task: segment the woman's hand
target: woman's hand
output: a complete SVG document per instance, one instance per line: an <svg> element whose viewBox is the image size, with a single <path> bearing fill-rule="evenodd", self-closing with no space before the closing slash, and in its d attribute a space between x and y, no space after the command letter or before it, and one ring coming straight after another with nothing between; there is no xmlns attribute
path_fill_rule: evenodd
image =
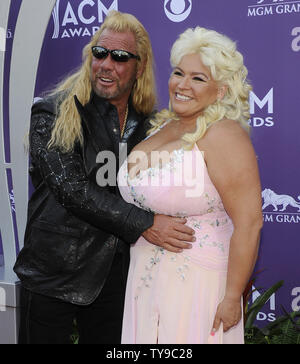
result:
<svg viewBox="0 0 300 364"><path fill-rule="evenodd" d="M218 306L213 325L212 334L213 335L220 327L221 323L223 323L223 331L225 332L227 331L234 326L238 324L242 317L241 300L235 300L227 298L224 298L224 299Z"/></svg>

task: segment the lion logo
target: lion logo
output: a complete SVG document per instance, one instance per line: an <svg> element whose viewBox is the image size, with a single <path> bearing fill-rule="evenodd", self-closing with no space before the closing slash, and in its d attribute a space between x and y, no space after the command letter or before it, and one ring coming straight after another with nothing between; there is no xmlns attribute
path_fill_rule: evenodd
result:
<svg viewBox="0 0 300 364"><path fill-rule="evenodd" d="M272 205L274 208L273 212L274 211L285 211L287 207L289 205L295 208L298 208L298 212L300 212L300 202L298 202L292 197L288 195L279 195L270 189L264 189L262 192L262 198L264 199L264 203L262 209L264 210L267 206ZM282 209L278 210L278 206L281 206L282 204ZM300 196L298 196L299 201L300 200Z"/></svg>

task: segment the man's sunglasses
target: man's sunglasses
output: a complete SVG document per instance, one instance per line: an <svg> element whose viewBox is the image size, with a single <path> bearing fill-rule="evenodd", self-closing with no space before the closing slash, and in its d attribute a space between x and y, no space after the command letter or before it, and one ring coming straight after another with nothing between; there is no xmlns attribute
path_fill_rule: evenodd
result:
<svg viewBox="0 0 300 364"><path fill-rule="evenodd" d="M106 48L99 46L95 46L93 47L92 48L92 53L95 58L100 59L105 59L110 54L112 59L117 62L127 62L132 58L140 60L140 57L131 53L127 51L121 50L110 50Z"/></svg>

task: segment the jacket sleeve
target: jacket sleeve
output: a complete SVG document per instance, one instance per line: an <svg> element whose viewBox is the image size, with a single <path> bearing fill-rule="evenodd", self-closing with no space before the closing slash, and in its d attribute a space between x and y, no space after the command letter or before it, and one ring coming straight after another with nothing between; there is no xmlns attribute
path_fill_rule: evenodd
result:
<svg viewBox="0 0 300 364"><path fill-rule="evenodd" d="M96 227L111 233L130 243L134 243L141 235L146 230L153 225L154 214L143 210L132 204L126 203L121 197L114 195L87 178L85 171L81 154L77 152L64 153L57 149L48 149L48 145L51 135L51 128L54 118L53 114L47 111L39 111L32 114L31 120L30 141L30 152L33 164L38 166L43 179L58 202L75 216Z"/></svg>

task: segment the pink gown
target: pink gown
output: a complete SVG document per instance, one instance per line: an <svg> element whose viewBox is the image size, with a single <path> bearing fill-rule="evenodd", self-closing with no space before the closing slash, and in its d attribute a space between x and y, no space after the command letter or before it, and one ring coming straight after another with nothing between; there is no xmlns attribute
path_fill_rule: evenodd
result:
<svg viewBox="0 0 300 364"><path fill-rule="evenodd" d="M210 343L221 344L244 344L244 335L243 320L224 334L222 325L214 336L210 336L217 307L224 297L225 291L230 240L233 232L233 224L225 210L220 197L210 178L201 152L195 143L193 151L176 150L172 152L169 162L140 172L134 179L128 176L127 159L121 167L118 176L118 182L121 195L126 201L146 210L161 214L187 218L187 225L195 230L196 242L192 243L194 248L178 253L173 253L149 243L142 237L130 248L130 263L125 302L122 337L122 344L204 344Z"/></svg>

